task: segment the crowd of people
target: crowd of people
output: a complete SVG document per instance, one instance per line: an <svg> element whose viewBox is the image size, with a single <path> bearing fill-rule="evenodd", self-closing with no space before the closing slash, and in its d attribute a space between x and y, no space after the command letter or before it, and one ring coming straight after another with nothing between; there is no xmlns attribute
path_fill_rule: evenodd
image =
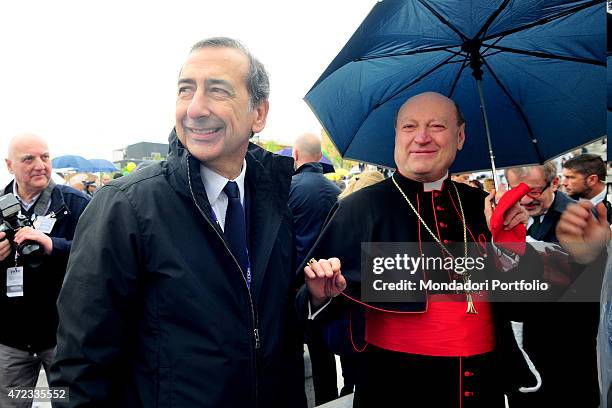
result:
<svg viewBox="0 0 612 408"><path fill-rule="evenodd" d="M28 133L14 136L5 162L14 178L0 200L4 228L0 234L0 320L0 401L2 407L28 407L32 400L15 398L10 391L34 386L42 364L52 387L66 387L68 399L53 401L58 406L159 407L305 407L303 343L309 345L317 406L354 391L354 407L430 406L435 407L584 407L611 406L610 268L605 268L610 240L610 205L606 198L606 164L596 155L580 155L564 162L561 176L553 163L505 169L506 193L448 173L469 134L460 107L445 96L429 91L408 98L398 111L395 126L395 171L385 175L375 170L355 175L343 192L323 176L320 139L307 133L296 138L293 159L272 154L248 141L266 125L270 87L265 66L238 41L219 36L195 43L182 65L177 83L175 126L169 134L169 159L105 184L94 193L83 180L76 180L78 189L51 182L50 148L42 137ZM377 243L413 243L454 257L454 243L463 251L476 247L493 271L508 280L534 276L558 290L545 301L495 302L484 293L461 289L451 292L421 290L405 301L370 301L364 297L364 244ZM601 299L585 301L580 284L585 281L601 289ZM340 353L345 386L337 390L334 353ZM470 282L469 275L450 269L444 279L449 282ZM415 270L416 279L428 281L428 270Z"/></svg>

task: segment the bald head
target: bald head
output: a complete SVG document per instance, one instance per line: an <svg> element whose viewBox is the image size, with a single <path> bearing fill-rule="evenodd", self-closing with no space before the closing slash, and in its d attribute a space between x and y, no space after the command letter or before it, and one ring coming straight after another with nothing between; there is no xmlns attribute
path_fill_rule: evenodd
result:
<svg viewBox="0 0 612 408"><path fill-rule="evenodd" d="M395 125L397 128L397 120L400 115L404 109L407 105L416 104L423 102L429 102L438 104L441 106L446 106L454 110L457 121L457 125L461 125L465 123L465 120L463 114L456 103L451 99L439 93L433 92L423 92L425 93L418 94L406 100L397 113L396 118Z"/></svg>
<svg viewBox="0 0 612 408"><path fill-rule="evenodd" d="M305 133L295 138L293 149L293 155L295 159L295 165L296 169L306 163L313 162L319 162L322 156L321 147L321 142L320 137L312 133Z"/></svg>
<svg viewBox="0 0 612 408"><path fill-rule="evenodd" d="M34 145L38 145L42 147L48 151L47 143L44 139L37 135L32 133L23 133L15 136L10 140L8 148L8 152L7 159L13 159L18 152L22 151L28 147Z"/></svg>
<svg viewBox="0 0 612 408"><path fill-rule="evenodd" d="M29 133L24 133L16 136L11 139L8 150L8 156L6 159L6 164L10 173L14 175L18 194L23 200L28 201L44 190L48 185L51 175L51 164L49 152L46 141L37 135Z"/></svg>

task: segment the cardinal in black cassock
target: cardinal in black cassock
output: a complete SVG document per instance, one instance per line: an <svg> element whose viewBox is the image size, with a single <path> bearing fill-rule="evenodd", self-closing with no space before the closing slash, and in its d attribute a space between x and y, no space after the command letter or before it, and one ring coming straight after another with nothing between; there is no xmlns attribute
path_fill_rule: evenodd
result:
<svg viewBox="0 0 612 408"><path fill-rule="evenodd" d="M423 291L416 300L403 303L360 303L361 263L361 244L367 242L407 242L459 247L468 243L484 243L484 252L491 238L485 214L486 193L465 184L452 182L447 172L464 140L464 123L460 111L450 99L436 93L425 93L409 99L399 111L396 126L395 159L399 169L391 178L357 192L340 201L331 211L327 223L307 259L328 259L334 257L341 261L341 274L348 284L342 295L328 302L314 299L324 285L312 287L312 281L323 282L314 275L323 268L316 261L305 268L310 295L303 290L297 301L311 318L332 320L350 314L351 309L362 308L365 324L365 348L354 400L354 407L504 407L504 396L500 357L503 342L513 338L508 326L496 323L500 320L491 304L474 293L473 306L478 313L465 313L469 306L466 293L446 294ZM526 222L528 216L519 208L509 212L510 227Z"/></svg>

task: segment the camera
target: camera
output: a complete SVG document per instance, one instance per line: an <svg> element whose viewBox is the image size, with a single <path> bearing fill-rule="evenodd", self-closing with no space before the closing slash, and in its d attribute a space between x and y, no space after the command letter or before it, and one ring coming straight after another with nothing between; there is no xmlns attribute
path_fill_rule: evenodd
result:
<svg viewBox="0 0 612 408"><path fill-rule="evenodd" d="M42 262L44 254L44 249L42 245L34 241L27 240L18 245L15 244L14 239L16 232L23 227L33 227L32 220L24 216L20 212L21 207L15 196L11 193L0 196L0 232L6 232L6 239L8 239L16 250L19 257L23 259L23 264L33 268L39 267Z"/></svg>

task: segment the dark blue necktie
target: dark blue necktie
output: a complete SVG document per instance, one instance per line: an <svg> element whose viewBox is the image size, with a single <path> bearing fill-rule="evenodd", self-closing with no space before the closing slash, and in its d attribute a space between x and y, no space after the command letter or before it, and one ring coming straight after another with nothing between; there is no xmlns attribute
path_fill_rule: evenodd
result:
<svg viewBox="0 0 612 408"><path fill-rule="evenodd" d="M244 209L240 201L240 192L237 183L229 180L223 190L228 198L228 205L225 219L224 234L231 250L241 267L243 272L248 279L247 273L248 259L246 229L246 222Z"/></svg>
<svg viewBox="0 0 612 408"><path fill-rule="evenodd" d="M527 231L527 235L532 236L530 237L535 238L538 230L541 224L540 215L536 215L538 216L533 217L533 222L532 224Z"/></svg>

